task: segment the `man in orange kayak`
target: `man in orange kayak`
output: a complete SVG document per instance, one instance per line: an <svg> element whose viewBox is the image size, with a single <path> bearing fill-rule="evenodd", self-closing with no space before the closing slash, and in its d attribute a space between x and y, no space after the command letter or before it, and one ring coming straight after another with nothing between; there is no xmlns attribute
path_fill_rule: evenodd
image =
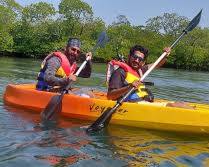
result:
<svg viewBox="0 0 209 167"><path fill-rule="evenodd" d="M80 55L81 49L81 43L79 39L77 38L70 38L64 51L64 53L60 52L61 51L54 52L48 55L44 60L41 65L41 69L38 75L36 88L37 90L46 91L54 91L54 87L57 86L62 88L68 85L71 80L76 82L76 76L74 75L78 69L76 61L77 61ZM91 61L90 61L88 61L84 69L79 73L78 77L88 78L91 74L91 69L92 69L91 65ZM89 57L89 60L91 60L92 56L92 55L91 51L84 56Z"/></svg>
<svg viewBox="0 0 209 167"><path fill-rule="evenodd" d="M148 51L149 50L144 47L139 45L134 45L130 50L130 52L128 56L128 60L127 62L123 62L114 60L110 61L108 70L107 71L107 79L108 87L107 98L112 100L116 100L126 94L132 87L136 87L136 91L129 96L125 101L134 102L152 102L154 101L154 97L150 91L146 88L144 84L140 82L140 78L144 75L143 74L153 65L151 64L146 65L145 63L148 55ZM177 107L192 108L189 106L187 106L187 104L183 102L173 102L169 103L158 103L161 105L168 106ZM168 53L167 54L163 60L158 64L158 68L162 66L166 61L166 57L170 54L171 49L167 47L168 48L164 48L164 52Z"/></svg>

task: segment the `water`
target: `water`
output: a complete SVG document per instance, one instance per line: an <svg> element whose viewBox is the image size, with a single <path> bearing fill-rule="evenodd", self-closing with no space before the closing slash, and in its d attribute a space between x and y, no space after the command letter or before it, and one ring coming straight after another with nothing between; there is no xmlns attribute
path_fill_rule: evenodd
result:
<svg viewBox="0 0 209 167"><path fill-rule="evenodd" d="M126 127L111 125L104 131L97 134L87 135L82 127L90 122L74 120L61 117L57 125L40 126L40 117L37 113L4 105L2 98L3 93L7 84L12 83L34 83L39 69L40 61L29 59L0 58L0 118L0 166L5 167L28 166L33 167L46 167L50 166L63 167L71 166L76 167L82 166L89 167L95 167L99 166L104 167L144 166L149 167L168 167L183 166L194 167L209 166L209 143L208 136L202 136L191 134L179 134ZM202 103L209 103L209 74L206 72L196 72L180 71L169 69L154 70L146 80L155 82L155 86L150 88L154 93L155 97L158 97L173 100L180 100ZM78 86L94 88L102 90L106 90L105 85L105 65L98 64L94 64L94 71L91 79L79 79Z"/></svg>

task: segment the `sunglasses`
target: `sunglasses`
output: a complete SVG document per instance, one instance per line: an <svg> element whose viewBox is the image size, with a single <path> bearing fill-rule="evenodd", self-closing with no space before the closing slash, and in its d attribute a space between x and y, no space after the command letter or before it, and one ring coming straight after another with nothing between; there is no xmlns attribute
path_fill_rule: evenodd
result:
<svg viewBox="0 0 209 167"><path fill-rule="evenodd" d="M71 51L76 52L78 54L80 54L80 50L79 50L75 48L71 48Z"/></svg>
<svg viewBox="0 0 209 167"><path fill-rule="evenodd" d="M138 59L140 62L145 60L144 59L144 58L141 57L135 54L130 56L133 57L136 61Z"/></svg>

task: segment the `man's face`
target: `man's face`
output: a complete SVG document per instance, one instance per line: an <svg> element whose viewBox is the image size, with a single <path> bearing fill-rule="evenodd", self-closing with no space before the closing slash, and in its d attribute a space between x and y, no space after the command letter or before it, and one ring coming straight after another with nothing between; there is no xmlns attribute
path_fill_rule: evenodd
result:
<svg viewBox="0 0 209 167"><path fill-rule="evenodd" d="M69 47L69 45L66 49L66 55L70 61L76 61L76 60L80 54L80 48L76 47Z"/></svg>
<svg viewBox="0 0 209 167"><path fill-rule="evenodd" d="M142 52L138 51L135 51L133 55L129 55L129 64L134 70L138 70L145 64L144 60L145 56Z"/></svg>

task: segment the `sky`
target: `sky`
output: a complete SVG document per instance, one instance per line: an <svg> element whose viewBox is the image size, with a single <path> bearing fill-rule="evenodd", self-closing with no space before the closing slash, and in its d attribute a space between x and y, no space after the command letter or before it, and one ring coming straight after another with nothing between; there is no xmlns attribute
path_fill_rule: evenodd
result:
<svg viewBox="0 0 209 167"><path fill-rule="evenodd" d="M184 16L191 20L202 8L203 10L202 17L199 25L202 27L209 27L209 0L82 0L87 3L93 8L94 16L99 17L107 24L111 24L114 20L115 22L118 15L125 15L128 19L132 25L145 25L146 21L150 18L156 17L157 16L161 16L165 13L176 13L180 16ZM61 0L17 0L15 1L24 6L29 4L38 2L42 1L52 3L56 9Z"/></svg>

